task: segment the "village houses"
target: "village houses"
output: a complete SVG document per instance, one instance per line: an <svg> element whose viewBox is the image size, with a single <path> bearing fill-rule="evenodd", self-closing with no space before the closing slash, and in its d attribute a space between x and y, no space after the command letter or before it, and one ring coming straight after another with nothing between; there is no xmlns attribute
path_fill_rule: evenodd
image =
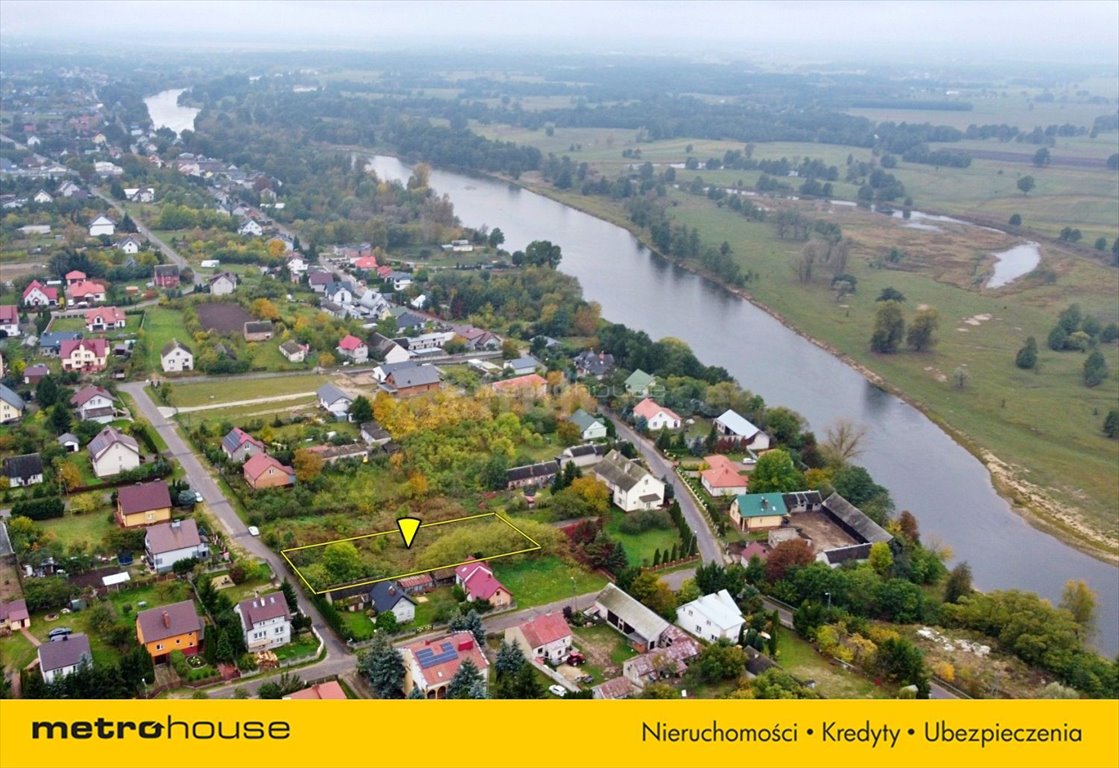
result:
<svg viewBox="0 0 1119 768"><path fill-rule="evenodd" d="M235 605L234 610L242 620L245 642L250 653L265 651L285 645L290 642L292 630L291 615L283 593L275 592L264 595L251 597L241 601Z"/></svg>
<svg viewBox="0 0 1119 768"><path fill-rule="evenodd" d="M164 372L181 372L193 369L193 354L190 349L173 338L162 348L160 353L161 367Z"/></svg>
<svg viewBox="0 0 1119 768"><path fill-rule="evenodd" d="M157 573L165 573L172 570L176 563L193 558L203 561L208 555L208 550L199 533L198 525L194 519L186 519L157 524L147 528L145 535L145 552L148 563Z"/></svg>
<svg viewBox="0 0 1119 768"><path fill-rule="evenodd" d="M87 449L95 475L100 478L110 477L140 466L140 453L137 441L133 438L120 432L112 427L106 427L93 438L88 445Z"/></svg>
<svg viewBox="0 0 1119 768"><path fill-rule="evenodd" d="M642 467L637 461L627 459L618 450L611 450L603 460L594 465L593 474L604 482L611 491L613 503L626 512L642 509L656 509L664 504L665 484Z"/></svg>
<svg viewBox="0 0 1119 768"><path fill-rule="evenodd" d="M157 607L139 612L136 619L137 639L157 663L165 662L173 651L178 650L188 657L200 653L204 632L204 624L195 607L193 600L186 600L180 602Z"/></svg>
<svg viewBox="0 0 1119 768"><path fill-rule="evenodd" d="M117 494L117 521L124 529L169 521L171 517L171 500L168 486L163 479L119 487Z"/></svg>
<svg viewBox="0 0 1119 768"><path fill-rule="evenodd" d="M113 396L109 391L99 386L89 385L76 392L70 399L70 404L74 406L80 421L94 421L104 424L111 422L115 417L115 412Z"/></svg>
<svg viewBox="0 0 1119 768"><path fill-rule="evenodd" d="M554 664L560 664L567 658L572 649L572 631L561 613L547 613L533 618L505 630L505 641L519 646L527 658L534 658Z"/></svg>

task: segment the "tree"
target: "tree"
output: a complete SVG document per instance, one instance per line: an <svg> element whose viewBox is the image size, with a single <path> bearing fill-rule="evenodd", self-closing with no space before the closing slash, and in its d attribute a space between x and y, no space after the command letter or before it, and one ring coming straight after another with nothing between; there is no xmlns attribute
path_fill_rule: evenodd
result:
<svg viewBox="0 0 1119 768"><path fill-rule="evenodd" d="M887 542L876 542L871 545L868 557L868 563L880 577L886 577L894 565L894 558Z"/></svg>
<svg viewBox="0 0 1119 768"><path fill-rule="evenodd" d="M1100 236L1094 243L1094 248L1099 251L1107 251L1107 241L1106 237Z"/></svg>
<svg viewBox="0 0 1119 768"><path fill-rule="evenodd" d="M1045 147L1040 147L1035 153L1032 161L1034 166L1040 168L1046 167L1050 164L1051 158L1049 149Z"/></svg>
<svg viewBox="0 0 1119 768"><path fill-rule="evenodd" d="M499 453L494 453L486 462L483 466L479 478L483 487L492 490L504 490L507 484L506 477L506 473L508 469L508 461L504 455Z"/></svg>
<svg viewBox="0 0 1119 768"><path fill-rule="evenodd" d="M875 302L895 302L902 303L906 301L906 298L903 293L892 287L885 287L880 293Z"/></svg>
<svg viewBox="0 0 1119 768"><path fill-rule="evenodd" d="M1105 435L1109 438L1114 439L1119 437L1119 409L1111 409L1105 418L1102 429Z"/></svg>
<svg viewBox="0 0 1119 768"><path fill-rule="evenodd" d="M897 351L898 347L905 335L905 325L900 304L896 301L885 301L877 309L875 321L875 327L870 343L873 351L885 354L891 354Z"/></svg>
<svg viewBox="0 0 1119 768"><path fill-rule="evenodd" d="M676 596L665 582L661 581L655 573L647 571L637 576L627 591L635 598L651 610L669 621L674 621L676 617Z"/></svg>
<svg viewBox="0 0 1119 768"><path fill-rule="evenodd" d="M1069 333L1060 325L1056 325L1048 335L1047 344L1051 350L1058 351L1064 350L1068 342Z"/></svg>
<svg viewBox="0 0 1119 768"><path fill-rule="evenodd" d="M324 466L324 460L315 452L308 449L298 449L294 455L293 462L296 478L299 482L310 482L320 475Z"/></svg>
<svg viewBox="0 0 1119 768"><path fill-rule="evenodd" d="M733 644L727 639L720 639L715 643L707 646L699 655L697 661L693 663L692 668L698 668L699 677L706 682L715 682L739 677L745 669L747 658L743 649Z"/></svg>
<svg viewBox="0 0 1119 768"><path fill-rule="evenodd" d="M374 622L379 634L389 635L397 631L398 625L398 621L396 615L391 611L379 611Z"/></svg>
<svg viewBox="0 0 1119 768"><path fill-rule="evenodd" d="M447 696L451 699L474 699L485 698L485 681L477 666L471 659L467 658L462 663L452 678L448 688Z"/></svg>
<svg viewBox="0 0 1119 768"><path fill-rule="evenodd" d="M926 307L918 311L910 326L906 336L906 344L912 351L922 352L932 348L938 342L935 335L939 322L939 316L937 310L931 307Z"/></svg>
<svg viewBox="0 0 1119 768"><path fill-rule="evenodd" d="M917 685L919 697L927 698L929 690L929 674L921 650L907 638L891 637L879 644L875 657L877 667L888 678L902 685Z"/></svg>
<svg viewBox="0 0 1119 768"><path fill-rule="evenodd" d="M652 683L646 685L642 690L641 697L645 699L677 699L681 697L680 691L667 683Z"/></svg>
<svg viewBox="0 0 1119 768"><path fill-rule="evenodd" d="M867 434L867 428L845 418L837 421L827 428L824 441L820 448L822 454L830 466L842 467L862 454L863 450L861 446Z"/></svg>
<svg viewBox="0 0 1119 768"><path fill-rule="evenodd" d="M1015 213L1011 215L1008 222L1010 227L1015 228L1020 227L1022 223L1022 218L1020 214Z"/></svg>
<svg viewBox="0 0 1119 768"><path fill-rule="evenodd" d="M843 467L835 472L832 479L832 484L836 492L855 506L861 506L874 498L888 493L887 489L875 482L870 474L864 467L852 464Z"/></svg>
<svg viewBox="0 0 1119 768"><path fill-rule="evenodd" d="M1085 386L1091 388L1099 385L1108 377L1109 373L1104 357L1097 349L1091 353L1085 361L1082 375Z"/></svg>
<svg viewBox="0 0 1119 768"><path fill-rule="evenodd" d="M373 410L371 401L365 395L360 395L352 402L349 412L350 419L359 425L373 420Z"/></svg>
<svg viewBox="0 0 1119 768"><path fill-rule="evenodd" d="M1032 336L1030 336L1023 347L1019 349L1015 361L1016 366L1021 369L1027 370L1035 368L1037 363L1037 346L1036 339Z"/></svg>
<svg viewBox="0 0 1119 768"><path fill-rule="evenodd" d="M365 569L360 553L352 542L342 541L332 543L325 546L321 558L321 563L331 584L335 585L355 581L364 575Z"/></svg>
<svg viewBox="0 0 1119 768"><path fill-rule="evenodd" d="M770 553L764 564L766 579L772 583L780 582L792 570L815 562L815 554L810 544L803 539L798 538L780 542Z"/></svg>
<svg viewBox="0 0 1119 768"><path fill-rule="evenodd" d="M805 426L805 420L801 415L790 409L783 407L776 407L766 409L766 421L767 431L775 438L778 443L785 445L791 444L798 437Z"/></svg>
<svg viewBox="0 0 1119 768"><path fill-rule="evenodd" d="M36 386L35 393L35 399L42 408L46 408L52 406L58 401L59 395L59 391L56 380L53 376L48 375L43 377Z"/></svg>
<svg viewBox="0 0 1119 768"><path fill-rule="evenodd" d="M1073 618L1081 628L1085 636L1090 636L1095 625L1096 613L1096 595L1083 580L1069 580L1065 585L1060 603L1060 607L1072 614Z"/></svg>
<svg viewBox="0 0 1119 768"><path fill-rule="evenodd" d="M51 425L55 432L60 435L68 431L72 423L72 418L67 404L58 401L51 409L50 413Z"/></svg>
<svg viewBox="0 0 1119 768"><path fill-rule="evenodd" d="M260 319L274 321L280 319L280 314L279 310L273 302L266 298L259 298L254 300L251 306L251 313L256 317Z"/></svg>
<svg viewBox="0 0 1119 768"><path fill-rule="evenodd" d="M1079 304L1073 303L1064 309L1058 316L1058 324L1067 334L1071 334L1080 329L1083 318L1083 314Z"/></svg>
<svg viewBox="0 0 1119 768"><path fill-rule="evenodd" d="M515 675L526 663L526 659L518 643L510 643L503 639L500 644L495 663L495 670L498 678Z"/></svg>
<svg viewBox="0 0 1119 768"><path fill-rule="evenodd" d="M285 578L281 584L281 590L284 596L289 609L293 613L298 612L299 609L297 595L293 585Z"/></svg>
<svg viewBox="0 0 1119 768"><path fill-rule="evenodd" d="M952 378L953 386L959 390L963 390L970 380L970 373L964 365L960 365L953 371Z"/></svg>
<svg viewBox="0 0 1119 768"><path fill-rule="evenodd" d="M530 242L526 247L524 253L525 262L531 266L547 266L553 269L557 268L562 258L562 252L560 246L554 244L549 241L543 240Z"/></svg>
<svg viewBox="0 0 1119 768"><path fill-rule="evenodd" d="M497 248L505 242L505 236L503 232L500 228L495 227L494 229L490 231L488 238L488 245L492 248Z"/></svg>
<svg viewBox="0 0 1119 768"><path fill-rule="evenodd" d="M802 489L804 485L803 475L794 465L788 452L781 449L765 452L758 460L749 481L751 493L790 492Z"/></svg>
<svg viewBox="0 0 1119 768"><path fill-rule="evenodd" d="M392 646L387 633L377 632L369 649L358 656L358 671L369 681L370 685L381 699L394 699L402 697L402 688L405 676L405 668L402 654ZM392 615L390 611L385 613Z"/></svg>
<svg viewBox="0 0 1119 768"><path fill-rule="evenodd" d="M67 491L71 491L81 485L82 481L80 470L73 464L67 461L61 460L57 466L57 474L59 481Z"/></svg>
<svg viewBox="0 0 1119 768"><path fill-rule="evenodd" d="M449 622L449 628L451 632L467 631L471 632L479 645L483 645L485 641L485 631L478 613L474 610L470 610L466 615L461 615L457 616Z"/></svg>
<svg viewBox="0 0 1119 768"><path fill-rule="evenodd" d="M1035 188L1036 184L1034 177L1028 175L1020 178L1017 183L1017 187L1024 195L1028 195L1031 190Z"/></svg>

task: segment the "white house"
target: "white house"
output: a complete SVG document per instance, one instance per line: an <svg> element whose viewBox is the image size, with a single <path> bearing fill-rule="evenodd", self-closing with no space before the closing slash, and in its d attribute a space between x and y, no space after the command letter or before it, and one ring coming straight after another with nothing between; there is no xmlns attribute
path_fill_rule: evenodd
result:
<svg viewBox="0 0 1119 768"><path fill-rule="evenodd" d="M161 349L161 367L164 372L179 372L193 369L193 353L174 338Z"/></svg>
<svg viewBox="0 0 1119 768"><path fill-rule="evenodd" d="M81 633L73 633L38 646L37 654L43 681L49 684L60 678L78 671L81 667L94 664L88 637Z"/></svg>
<svg viewBox="0 0 1119 768"><path fill-rule="evenodd" d="M141 243L140 239L133 235L129 235L117 243L117 247L124 253L130 255L136 254L140 251L142 243Z"/></svg>
<svg viewBox="0 0 1119 768"><path fill-rule="evenodd" d="M19 322L19 309L14 305L0 305L0 332L3 332L5 337L18 337L21 333Z"/></svg>
<svg viewBox="0 0 1119 768"><path fill-rule="evenodd" d="M244 236L259 237L263 235L263 229L259 223L252 219L246 219L240 226L238 229L238 234Z"/></svg>
<svg viewBox="0 0 1119 768"><path fill-rule="evenodd" d="M115 223L104 215L100 215L91 222L89 226L89 236L96 237L103 235L112 236L115 232Z"/></svg>
<svg viewBox="0 0 1119 768"><path fill-rule="evenodd" d="M276 592L261 596L249 598L238 603L233 609L241 617L245 640L249 652L258 652L288 644L291 639L291 615L282 592Z"/></svg>
<svg viewBox="0 0 1119 768"><path fill-rule="evenodd" d="M505 641L518 645L527 658L536 658L556 664L563 662L572 650L572 633L561 613L547 613L507 629L505 633Z"/></svg>
<svg viewBox="0 0 1119 768"><path fill-rule="evenodd" d="M368 359L368 345L358 337L348 334L341 339L337 347L337 350L340 356L356 364L365 363Z"/></svg>
<svg viewBox="0 0 1119 768"><path fill-rule="evenodd" d="M346 420L353 401L351 397L334 385L329 383L323 385L317 392L319 406L333 414L337 420Z"/></svg>
<svg viewBox="0 0 1119 768"><path fill-rule="evenodd" d="M53 197L44 190L40 190L33 198L33 201L38 204L49 204L53 202Z"/></svg>
<svg viewBox="0 0 1119 768"><path fill-rule="evenodd" d="M354 300L354 293L353 286L346 282L333 282L325 286L324 293L324 299L339 305L345 305L352 304Z"/></svg>
<svg viewBox="0 0 1119 768"><path fill-rule="evenodd" d="M222 272L210 278L209 283L211 294L216 296L232 294L237 288L238 283L236 275L228 272Z"/></svg>
<svg viewBox="0 0 1119 768"><path fill-rule="evenodd" d="M300 363L305 361L309 346L293 340L289 340L279 345L279 349L281 353L289 362Z"/></svg>
<svg viewBox="0 0 1119 768"><path fill-rule="evenodd" d="M397 581L382 581L373 585L369 593L370 601L377 613L392 612L399 624L414 620L416 603L405 591Z"/></svg>
<svg viewBox="0 0 1119 768"><path fill-rule="evenodd" d="M736 412L728 409L714 421L713 425L720 436L737 442L754 451L761 451L768 450L770 446L770 439L768 435Z"/></svg>
<svg viewBox="0 0 1119 768"><path fill-rule="evenodd" d="M607 436L607 428L602 420L593 416L580 408L570 416L569 421L576 425L580 430L580 436L583 441L604 440Z"/></svg>
<svg viewBox="0 0 1119 768"><path fill-rule="evenodd" d="M710 642L726 639L733 643L737 642L744 620L740 610L727 590L723 589L716 593L705 595L681 606L677 611L676 624L689 633L702 640Z"/></svg>
<svg viewBox="0 0 1119 768"><path fill-rule="evenodd" d="M207 557L208 549L202 541L195 519L189 519L160 523L147 528L145 535L145 552L149 564L158 574L170 571L177 562L194 558L203 559Z"/></svg>
<svg viewBox="0 0 1119 768"><path fill-rule="evenodd" d="M24 306L33 307L46 307L58 304L58 291L57 287L41 283L37 280L33 280L25 289L22 296L22 302Z"/></svg>
<svg viewBox="0 0 1119 768"><path fill-rule="evenodd" d="M680 428L682 424L681 417L669 409L660 405L650 398L646 398L635 406L633 411L635 418L644 418L649 432L657 432L663 429L675 430Z"/></svg>
<svg viewBox="0 0 1119 768"><path fill-rule="evenodd" d="M386 281L391 283L394 291L400 291L411 285L413 281L413 277L411 274L397 271L392 271L386 276Z"/></svg>
<svg viewBox="0 0 1119 768"><path fill-rule="evenodd" d="M87 448L95 474L99 478L109 477L140 466L140 453L137 441L131 437L123 434L112 427L107 427L91 440Z"/></svg>
<svg viewBox="0 0 1119 768"><path fill-rule="evenodd" d="M37 453L23 455L6 457L3 461L3 470L11 487L23 487L40 484L44 481L42 457Z"/></svg>
<svg viewBox="0 0 1119 768"><path fill-rule="evenodd" d="M612 450L605 458L594 466L593 473L611 489L613 503L627 512L643 509L656 509L662 506L664 502L665 484L647 471L636 462L625 458L618 450Z"/></svg>
<svg viewBox="0 0 1119 768"><path fill-rule="evenodd" d="M74 406L81 421L96 421L100 423L107 423L113 420L115 413L112 394L101 387L90 385L80 390L71 397L70 404Z"/></svg>

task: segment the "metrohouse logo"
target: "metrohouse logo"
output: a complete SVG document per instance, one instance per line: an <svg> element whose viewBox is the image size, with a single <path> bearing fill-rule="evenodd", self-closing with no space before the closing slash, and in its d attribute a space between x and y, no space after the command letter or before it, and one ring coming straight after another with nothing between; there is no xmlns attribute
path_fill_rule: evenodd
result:
<svg viewBox="0 0 1119 768"><path fill-rule="evenodd" d="M200 720L190 721L176 720L170 715L164 720L113 720L100 717L95 720L64 721L60 720L38 720L30 722L31 740L130 740L134 739L153 740L197 740L202 741L217 740L287 740L291 735L291 727L287 721L234 720Z"/></svg>

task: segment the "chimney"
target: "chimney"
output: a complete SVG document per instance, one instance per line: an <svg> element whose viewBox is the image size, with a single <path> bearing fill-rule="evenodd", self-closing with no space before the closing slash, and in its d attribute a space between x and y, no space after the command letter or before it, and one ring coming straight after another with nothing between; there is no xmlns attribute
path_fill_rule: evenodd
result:
<svg viewBox="0 0 1119 768"><path fill-rule="evenodd" d="M165 628L170 628L171 622L169 614L167 611L162 611L162 621Z"/></svg>
<svg viewBox="0 0 1119 768"><path fill-rule="evenodd" d="M181 529L182 525L182 520L176 520L171 522L171 529L176 530Z"/></svg>

